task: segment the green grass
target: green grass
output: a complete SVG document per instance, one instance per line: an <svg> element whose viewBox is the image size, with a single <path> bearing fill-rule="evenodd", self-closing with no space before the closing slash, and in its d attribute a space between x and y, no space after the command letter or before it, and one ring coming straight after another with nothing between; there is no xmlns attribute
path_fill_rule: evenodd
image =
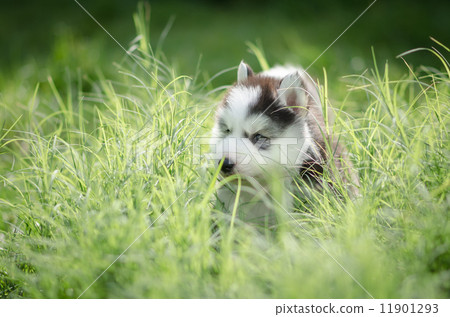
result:
<svg viewBox="0 0 450 317"><path fill-rule="evenodd" d="M363 73L346 77L347 89L343 90L321 75L322 95L336 117L332 126L348 145L361 185L361 197L355 200L337 198L329 191L298 198L296 211L276 229L259 228L239 221L216 207L214 167L205 157L194 157L193 149L197 138L207 135L212 125L214 107L224 90L210 93L215 87L199 68L195 76L181 76L165 59L162 50L150 48L148 37L142 36L136 42L133 58L125 57L116 63L116 73L107 78L91 64L77 71L69 69L59 75L35 79L23 71L1 81L0 181L0 296L10 298L88 298L233 298L374 298L445 297L450 296L449 159L449 134L450 79L446 61L437 53L436 59L443 63L442 70L426 67L413 69L406 62L401 73L390 77L388 64L374 66ZM135 20L140 34L144 36L145 18L141 10ZM88 60L90 43L76 58ZM433 43L445 57L449 51L445 46ZM41 66L35 62L29 66L36 72ZM420 51L412 54L431 54L436 51ZM331 99L335 94L345 97L338 101ZM268 61L260 55L261 67ZM103 271L102 276L83 293ZM67 52L62 41L61 52Z"/></svg>

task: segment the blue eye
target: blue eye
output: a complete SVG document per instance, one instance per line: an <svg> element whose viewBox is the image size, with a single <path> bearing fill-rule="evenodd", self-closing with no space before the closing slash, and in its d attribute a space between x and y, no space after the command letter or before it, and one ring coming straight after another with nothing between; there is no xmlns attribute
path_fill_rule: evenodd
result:
<svg viewBox="0 0 450 317"><path fill-rule="evenodd" d="M260 134L255 134L253 137L253 143L256 143L261 139L262 135Z"/></svg>
<svg viewBox="0 0 450 317"><path fill-rule="evenodd" d="M251 140L253 144L254 143L255 144L259 142L261 143L265 143L270 139L258 133L256 134L254 134Z"/></svg>

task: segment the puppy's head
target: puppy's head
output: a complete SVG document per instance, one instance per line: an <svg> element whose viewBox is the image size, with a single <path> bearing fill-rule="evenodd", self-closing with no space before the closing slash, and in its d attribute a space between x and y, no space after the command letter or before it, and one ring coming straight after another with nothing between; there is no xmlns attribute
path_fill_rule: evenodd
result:
<svg viewBox="0 0 450 317"><path fill-rule="evenodd" d="M261 178L268 172L279 171L288 172L298 168L305 158L306 152L311 141L307 130L306 118L311 99L311 94L305 86L302 74L296 71L281 78L271 77L263 74L255 75L250 67L242 61L238 69L237 82L229 89L217 110L211 145L217 164L223 162L221 172L226 175L237 173L246 176Z"/></svg>

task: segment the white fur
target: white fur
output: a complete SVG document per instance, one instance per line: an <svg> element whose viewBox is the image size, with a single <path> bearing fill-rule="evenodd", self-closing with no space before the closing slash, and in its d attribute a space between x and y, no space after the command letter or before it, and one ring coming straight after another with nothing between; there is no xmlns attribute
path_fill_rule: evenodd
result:
<svg viewBox="0 0 450 317"><path fill-rule="evenodd" d="M279 66L279 65L272 68L261 73L260 74L260 75L268 77L273 77L278 79L282 79L286 76L295 72L304 72L302 68L290 65L282 66Z"/></svg>
<svg viewBox="0 0 450 317"><path fill-rule="evenodd" d="M232 114L234 123L233 126L238 132L242 129L242 125L235 123L243 123L239 120L245 118L249 109L252 104L256 103L261 93L261 87L253 87L239 86L239 85L232 89L227 100L229 109Z"/></svg>

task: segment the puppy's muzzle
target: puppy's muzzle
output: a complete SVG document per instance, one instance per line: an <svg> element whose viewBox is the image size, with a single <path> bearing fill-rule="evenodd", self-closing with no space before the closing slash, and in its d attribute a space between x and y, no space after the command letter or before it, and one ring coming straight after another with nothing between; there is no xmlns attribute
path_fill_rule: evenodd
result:
<svg viewBox="0 0 450 317"><path fill-rule="evenodd" d="M235 165L230 159L226 158L225 157L221 168L222 173L226 174L227 175L232 174L233 169ZM220 162L219 163L220 165Z"/></svg>

